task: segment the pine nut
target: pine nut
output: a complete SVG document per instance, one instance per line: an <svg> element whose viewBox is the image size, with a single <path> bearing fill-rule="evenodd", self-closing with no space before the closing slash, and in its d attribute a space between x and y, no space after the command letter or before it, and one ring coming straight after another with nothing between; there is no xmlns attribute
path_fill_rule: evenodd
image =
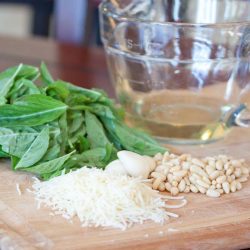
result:
<svg viewBox="0 0 250 250"><path fill-rule="evenodd" d="M232 176L227 176L227 182L231 183L233 181L231 177Z"/></svg>
<svg viewBox="0 0 250 250"><path fill-rule="evenodd" d="M173 167L168 171L171 173L173 173L177 171L181 170L181 167L178 165Z"/></svg>
<svg viewBox="0 0 250 250"><path fill-rule="evenodd" d="M202 179L203 181L210 185L211 185L211 181L206 177L203 176Z"/></svg>
<svg viewBox="0 0 250 250"><path fill-rule="evenodd" d="M168 161L169 159L169 152L165 152L163 156L162 161L163 163Z"/></svg>
<svg viewBox="0 0 250 250"><path fill-rule="evenodd" d="M242 182L246 182L248 180L246 176L243 176L239 178L238 177L237 181Z"/></svg>
<svg viewBox="0 0 250 250"><path fill-rule="evenodd" d="M154 157L154 160L157 161L162 160L163 157L161 153L157 153Z"/></svg>
<svg viewBox="0 0 250 250"><path fill-rule="evenodd" d="M221 173L217 170L214 171L214 172L209 175L210 180L213 180L217 178L220 174Z"/></svg>
<svg viewBox="0 0 250 250"><path fill-rule="evenodd" d="M166 176L161 173L157 172L152 172L151 174L151 178L152 177L156 179L161 179L161 181L165 181L166 180Z"/></svg>
<svg viewBox="0 0 250 250"><path fill-rule="evenodd" d="M178 194L179 192L178 188L176 187L172 187L171 190L171 194L174 196Z"/></svg>
<svg viewBox="0 0 250 250"><path fill-rule="evenodd" d="M190 182L194 185L196 185L196 178L194 176L190 176L189 178Z"/></svg>
<svg viewBox="0 0 250 250"><path fill-rule="evenodd" d="M205 171L200 168L200 167L195 165L191 165L190 170L192 172L199 174L199 175L207 177L207 175Z"/></svg>
<svg viewBox="0 0 250 250"><path fill-rule="evenodd" d="M199 192L205 194L207 190L207 189L202 186L198 185L195 186L198 188Z"/></svg>
<svg viewBox="0 0 250 250"><path fill-rule="evenodd" d="M220 184L222 184L225 180L226 182L226 176L224 175L222 176L220 176L216 178L216 182Z"/></svg>
<svg viewBox="0 0 250 250"><path fill-rule="evenodd" d="M224 170L227 170L231 167L230 163L226 163L225 165L224 163Z"/></svg>
<svg viewBox="0 0 250 250"><path fill-rule="evenodd" d="M187 157L191 155L185 154L183 154L178 158L182 161L186 161Z"/></svg>
<svg viewBox="0 0 250 250"><path fill-rule="evenodd" d="M159 185L158 190L162 192L165 191L165 185L162 181Z"/></svg>
<svg viewBox="0 0 250 250"><path fill-rule="evenodd" d="M232 166L237 167L241 167L241 162L238 160L232 160L231 162Z"/></svg>
<svg viewBox="0 0 250 250"><path fill-rule="evenodd" d="M222 185L222 187L224 191L226 194L230 193L230 186L228 182L223 182Z"/></svg>
<svg viewBox="0 0 250 250"><path fill-rule="evenodd" d="M242 173L240 168L236 168L234 172L235 177L240 177Z"/></svg>
<svg viewBox="0 0 250 250"><path fill-rule="evenodd" d="M165 185L166 190L170 192L171 192L171 187L172 187L170 183L168 182L166 182Z"/></svg>
<svg viewBox="0 0 250 250"><path fill-rule="evenodd" d="M162 164L162 161L160 160L156 161L154 162L156 162L156 166Z"/></svg>
<svg viewBox="0 0 250 250"><path fill-rule="evenodd" d="M196 158L193 158L191 161L193 164L201 167L204 167L204 163L200 160Z"/></svg>
<svg viewBox="0 0 250 250"><path fill-rule="evenodd" d="M184 178L186 185L190 186L189 185L191 184L187 176L184 177Z"/></svg>
<svg viewBox="0 0 250 250"><path fill-rule="evenodd" d="M175 165L176 166L180 166L180 162L181 163L179 159L174 159L173 162ZM180 168L181 170L181 167Z"/></svg>
<svg viewBox="0 0 250 250"><path fill-rule="evenodd" d="M230 176L233 182L236 178L234 174Z"/></svg>
<svg viewBox="0 0 250 250"><path fill-rule="evenodd" d="M173 180L173 174L168 174L167 176L167 180L170 182L174 181Z"/></svg>
<svg viewBox="0 0 250 250"><path fill-rule="evenodd" d="M188 162L182 162L181 165L184 170L189 170L190 168L190 163Z"/></svg>
<svg viewBox="0 0 250 250"><path fill-rule="evenodd" d="M203 177L195 173L192 173L191 175L195 180L200 179Z"/></svg>
<svg viewBox="0 0 250 250"><path fill-rule="evenodd" d="M163 165L159 165L155 168L154 172L157 172L164 173L165 169L168 169L168 167Z"/></svg>
<svg viewBox="0 0 250 250"><path fill-rule="evenodd" d="M168 161L168 162L161 163L164 164L162 165L169 167L170 168L174 166L174 164Z"/></svg>
<svg viewBox="0 0 250 250"><path fill-rule="evenodd" d="M216 190L221 194L225 193L224 192L224 191L225 190L221 189Z"/></svg>
<svg viewBox="0 0 250 250"><path fill-rule="evenodd" d="M179 182L183 179L182 178L181 176L173 176L173 180L175 180L175 181Z"/></svg>
<svg viewBox="0 0 250 250"><path fill-rule="evenodd" d="M157 164L154 171L151 172L149 180L146 184L156 190L163 191L168 190L172 195L176 195L180 192L190 192L196 193L198 192L205 193L209 196L214 197L219 197L223 192L227 194L242 189L242 184L240 183L248 180L249 172L250 168L246 166L244 159L235 160L228 156L223 155L219 155L215 157L208 157L200 159L194 158L188 154L183 154L179 156L168 152L163 154L159 153L154 156L154 160Z"/></svg>
<svg viewBox="0 0 250 250"><path fill-rule="evenodd" d="M240 163L243 164L245 164L245 159L240 159Z"/></svg>
<svg viewBox="0 0 250 250"><path fill-rule="evenodd" d="M190 186L190 190L194 193L198 193L198 191L197 187L192 184Z"/></svg>
<svg viewBox="0 0 250 250"><path fill-rule="evenodd" d="M185 180L183 179L182 179L179 184L178 186L179 192L183 192L185 190L186 186Z"/></svg>
<svg viewBox="0 0 250 250"><path fill-rule="evenodd" d="M217 160L215 165L217 170L222 170L223 168L223 164L221 160Z"/></svg>
<svg viewBox="0 0 250 250"><path fill-rule="evenodd" d="M249 169L246 167L242 167L241 170L242 170L242 174L247 175L249 175Z"/></svg>
<svg viewBox="0 0 250 250"><path fill-rule="evenodd" d="M208 162L209 166L214 167L215 167L215 160L213 159L214 160L209 160Z"/></svg>
<svg viewBox="0 0 250 250"><path fill-rule="evenodd" d="M190 191L190 187L188 186L187 185L184 191L184 193L189 193Z"/></svg>
<svg viewBox="0 0 250 250"><path fill-rule="evenodd" d="M223 176L225 175L224 170L219 171L218 169L219 173L220 174L218 175Z"/></svg>
<svg viewBox="0 0 250 250"><path fill-rule="evenodd" d="M162 181L160 178L159 178L155 179L155 181L153 183L152 188L155 190L157 190L159 186Z"/></svg>
<svg viewBox="0 0 250 250"><path fill-rule="evenodd" d="M176 176L184 177L187 173L187 170L181 170L179 171L173 172L173 175Z"/></svg>
<svg viewBox="0 0 250 250"><path fill-rule="evenodd" d="M233 173L233 170L234 169L230 168L226 170L226 175L229 176Z"/></svg>
<svg viewBox="0 0 250 250"><path fill-rule="evenodd" d="M237 190L241 190L242 189L242 185L238 180L236 183L236 188Z"/></svg>
<svg viewBox="0 0 250 250"><path fill-rule="evenodd" d="M227 163L228 162L228 158L224 155L220 156L219 157L221 161L222 161L223 165Z"/></svg>
<svg viewBox="0 0 250 250"><path fill-rule="evenodd" d="M236 190L236 181L234 181L230 184L230 188L231 192L235 192Z"/></svg>
<svg viewBox="0 0 250 250"><path fill-rule="evenodd" d="M206 193L207 196L217 198L215 197L220 197L220 192L219 192L216 190L208 189Z"/></svg>
<svg viewBox="0 0 250 250"><path fill-rule="evenodd" d="M205 164L206 166L208 163L208 159L207 158L203 158L202 160Z"/></svg>
<svg viewBox="0 0 250 250"><path fill-rule="evenodd" d="M172 181L172 183L171 183L173 187L177 187L178 186L178 182L176 181Z"/></svg>
<svg viewBox="0 0 250 250"><path fill-rule="evenodd" d="M215 171L215 168L209 165L207 166L205 167L207 168L205 168L208 175L209 175Z"/></svg>
<svg viewBox="0 0 250 250"><path fill-rule="evenodd" d="M172 153L169 155L170 159L174 159L177 158L177 155L176 155Z"/></svg>
<svg viewBox="0 0 250 250"><path fill-rule="evenodd" d="M196 179L197 184L207 189L211 186L210 185L203 181L198 179L197 181Z"/></svg>

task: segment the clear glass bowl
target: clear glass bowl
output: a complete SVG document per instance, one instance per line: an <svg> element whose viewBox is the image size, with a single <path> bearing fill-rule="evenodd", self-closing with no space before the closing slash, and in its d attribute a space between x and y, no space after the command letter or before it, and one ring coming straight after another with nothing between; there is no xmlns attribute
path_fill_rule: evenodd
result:
<svg viewBox="0 0 250 250"><path fill-rule="evenodd" d="M250 1L240 0L124 0L105 0L100 6L101 34L105 49L108 63L110 76L118 98L127 111L127 122L133 126L137 126L149 132L158 139L164 142L185 143L198 143L216 140L224 137L233 125L249 126L250 120L247 108L250 104Z"/></svg>

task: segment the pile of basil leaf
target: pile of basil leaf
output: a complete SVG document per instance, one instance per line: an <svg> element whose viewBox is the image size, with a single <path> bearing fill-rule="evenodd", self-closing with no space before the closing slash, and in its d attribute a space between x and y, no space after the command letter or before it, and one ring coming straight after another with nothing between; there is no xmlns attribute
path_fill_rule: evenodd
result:
<svg viewBox="0 0 250 250"><path fill-rule="evenodd" d="M8 69L0 74L0 158L11 158L12 170L20 170L33 173L45 180L84 166L103 168L110 162L117 158L117 151L125 149L145 155L153 155L158 152L163 152L167 150L157 144L152 138L141 132L130 128L124 124L123 119L124 113L122 109L116 107L115 103L101 90L82 88L61 80L54 80L43 62L40 68L22 64Z"/></svg>

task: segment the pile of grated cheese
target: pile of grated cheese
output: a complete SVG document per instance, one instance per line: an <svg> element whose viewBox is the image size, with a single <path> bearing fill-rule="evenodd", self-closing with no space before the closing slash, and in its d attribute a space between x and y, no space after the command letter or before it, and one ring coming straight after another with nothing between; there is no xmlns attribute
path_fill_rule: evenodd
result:
<svg viewBox="0 0 250 250"><path fill-rule="evenodd" d="M157 191L153 190L140 179L119 175L113 175L100 169L84 167L76 171L56 177L48 181L42 182L36 178L32 186L38 205L43 204L53 209L55 214L60 214L67 219L71 219L77 216L83 226L91 226L98 227L98 226L119 228L123 230L131 226L135 223L142 223L147 220L151 220L157 223L162 223L170 217L168 216L179 217L175 214L169 212L165 209L172 206L166 204L166 199L173 199L170 197L165 198ZM184 201L182 204L173 206L175 208L185 205ZM182 197L178 198L173 198L185 201Z"/></svg>

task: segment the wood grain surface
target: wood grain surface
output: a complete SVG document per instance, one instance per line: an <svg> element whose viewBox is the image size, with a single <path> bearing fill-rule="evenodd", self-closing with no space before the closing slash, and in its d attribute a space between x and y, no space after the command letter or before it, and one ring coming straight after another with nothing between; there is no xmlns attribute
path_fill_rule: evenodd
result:
<svg viewBox="0 0 250 250"><path fill-rule="evenodd" d="M8 161L0 160L0 250L56 249L65 250L89 249L93 250L132 249L141 249L145 250L154 249L164 250L169 249L239 249L250 248L250 182L244 183L242 191L222 196L218 198L210 198L200 194L191 194L185 195L188 201L186 207L174 211L179 212L180 218L171 220L163 226L149 222L142 225L136 225L126 231L98 228L82 228L76 218L72 224L59 216L50 216L50 209L43 207L39 210L32 194L27 192L26 188L31 188L32 176L21 172L12 172ZM112 96L112 89L109 84L107 74L103 52L98 49L90 49L73 47L69 45L61 45L50 41L34 40L19 40L0 38L0 71L4 68L21 62L39 65L41 60L45 60L55 76L87 87L101 87L107 90ZM206 156L220 154L228 154L238 158L245 158L250 164L250 129L235 128L224 140L201 146L167 146L174 152L189 152L195 156ZM23 195L18 194L16 187L17 182L20 186Z"/></svg>
<svg viewBox="0 0 250 250"><path fill-rule="evenodd" d="M15 249L70 249L74 250L79 249L102 249L104 250L115 249L195 249L199 250L206 249L241 249L250 247L250 182L244 183L243 188L241 191L223 196L219 198L210 198L200 194L191 194L185 195L189 203L183 208L176 210L181 216L177 219L172 219L164 225L159 225L151 222L141 225L136 225L126 231L112 229L94 228L82 228L76 218L72 224L59 216L54 216L50 215L50 209L43 207L39 210L32 194L26 191L27 188L31 188L32 176L21 172L12 172L8 162L1 161L0 182L0 249L4 250ZM245 157L250 163L250 153L249 155L250 144L249 140L250 132L248 129L236 129L224 140L216 143L200 146L194 146L174 147L173 150L180 152L189 152L196 156L214 155L221 153L231 154L235 157ZM17 182L20 186L23 195L19 196L16 188Z"/></svg>

